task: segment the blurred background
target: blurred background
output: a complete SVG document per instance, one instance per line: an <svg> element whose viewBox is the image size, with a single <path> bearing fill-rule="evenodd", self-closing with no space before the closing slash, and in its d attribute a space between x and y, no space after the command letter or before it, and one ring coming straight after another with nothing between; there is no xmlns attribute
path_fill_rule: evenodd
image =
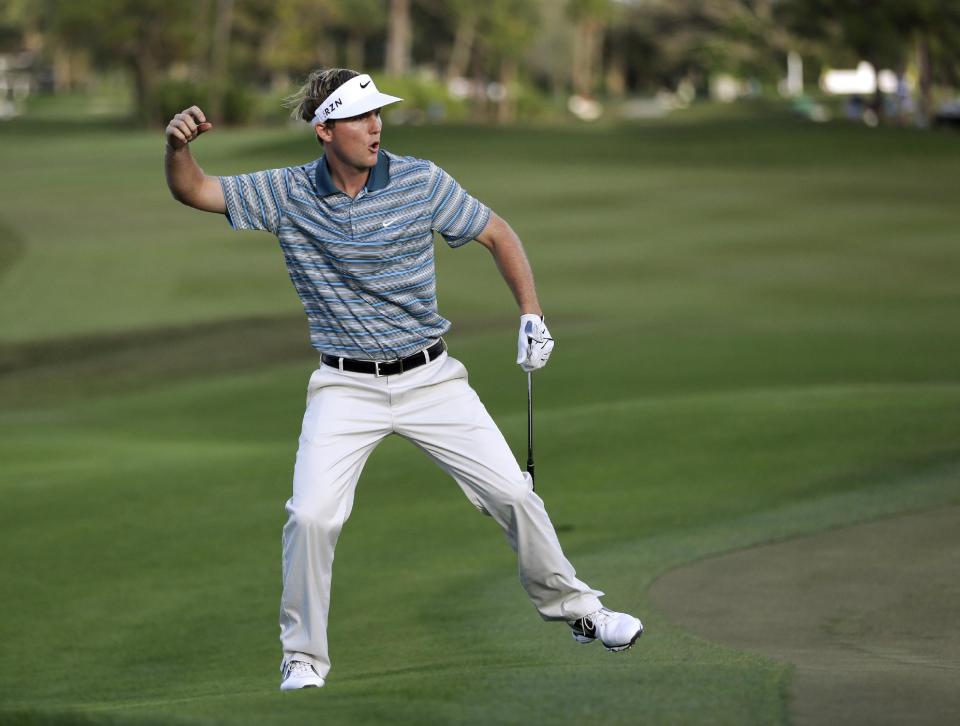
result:
<svg viewBox="0 0 960 726"><path fill-rule="evenodd" d="M391 122L418 123L469 119L504 124L513 121L652 117L664 115L705 99L729 104L744 99L789 99L795 111L819 122L838 115L866 122L922 126L955 122L960 115L955 96L960 52L960 5L950 0L487 0L91 0L4 0L0 5L0 118L113 119L155 127L192 102L202 104L216 123L283 123L282 101L313 67L343 66L369 71L407 103L391 112Z"/></svg>

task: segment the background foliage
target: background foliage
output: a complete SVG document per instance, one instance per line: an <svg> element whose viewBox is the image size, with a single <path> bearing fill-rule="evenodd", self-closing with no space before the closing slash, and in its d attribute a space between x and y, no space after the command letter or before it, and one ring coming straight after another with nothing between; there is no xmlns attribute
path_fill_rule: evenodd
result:
<svg viewBox="0 0 960 726"><path fill-rule="evenodd" d="M871 0L496 0L480 3L459 0L89 0L1 0L0 5L0 52L31 54L33 69L45 69L52 91L90 90L100 73L120 69L134 91L134 114L143 125L164 122L179 91L190 88L215 120L237 123L264 118L258 111L244 110L253 95L282 96L315 67L339 65L383 72L392 77L417 76L443 89L443 99L416 97L414 116L459 118L467 107L475 118L503 122L562 108L569 93L608 101L676 90L685 84L705 96L711 77L722 72L750 82L754 92L773 94L785 72L787 53L798 52L808 65L808 89L815 88L816 75L823 66L854 66L859 59L909 75L918 89L921 122L928 117L938 96L948 97L957 83L960 46L960 5L950 0Z"/></svg>

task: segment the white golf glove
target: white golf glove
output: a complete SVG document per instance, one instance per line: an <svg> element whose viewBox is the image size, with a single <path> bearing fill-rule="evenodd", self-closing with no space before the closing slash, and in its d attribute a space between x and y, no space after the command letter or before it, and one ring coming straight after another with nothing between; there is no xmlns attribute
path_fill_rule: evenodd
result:
<svg viewBox="0 0 960 726"><path fill-rule="evenodd" d="M545 366L554 347L554 341L540 316L533 314L526 314L521 316L518 343L518 350L517 363L527 373L541 368Z"/></svg>

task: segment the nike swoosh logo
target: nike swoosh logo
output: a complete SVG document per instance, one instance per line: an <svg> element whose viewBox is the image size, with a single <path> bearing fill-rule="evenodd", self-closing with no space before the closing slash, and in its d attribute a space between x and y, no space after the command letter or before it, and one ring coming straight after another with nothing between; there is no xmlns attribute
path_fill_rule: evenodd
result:
<svg viewBox="0 0 960 726"><path fill-rule="evenodd" d="M392 220L387 220L383 222L382 223L382 227L386 228L394 224L397 220L398 219L390 219Z"/></svg>
<svg viewBox="0 0 960 726"><path fill-rule="evenodd" d="M365 89L366 87L370 85L371 81L368 81L366 84L362 83L359 84L361 89Z"/></svg>

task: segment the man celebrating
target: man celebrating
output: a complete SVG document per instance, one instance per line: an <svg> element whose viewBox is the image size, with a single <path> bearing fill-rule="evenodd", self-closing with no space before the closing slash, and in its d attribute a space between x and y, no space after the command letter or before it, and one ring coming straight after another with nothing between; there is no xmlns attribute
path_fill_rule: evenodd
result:
<svg viewBox="0 0 960 726"><path fill-rule="evenodd" d="M519 238L505 221L464 191L451 176L431 162L382 150L380 108L402 100L379 92L371 77L340 68L314 71L295 99L297 116L311 123L324 155L304 165L218 178L203 175L187 145L212 126L196 105L176 115L166 128L165 171L173 197L190 207L226 215L234 229L268 230L280 240L290 277L306 310L312 345L320 352L321 364L311 377L283 536L283 588L280 613L282 690L322 686L329 669L327 623L334 551L341 528L351 512L356 485L366 459L381 440L393 432L412 441L456 481L472 503L500 525L518 556L520 581L543 619L567 621L580 644L600 640L610 651L626 650L639 638L643 627L637 618L602 608L598 592L580 581L564 555L541 500L467 380L465 366L447 354L443 336L451 326L437 311L433 242L436 231L454 248L475 239L489 249L521 312L517 363L527 372L544 367L555 345L544 323L529 265Z"/></svg>

